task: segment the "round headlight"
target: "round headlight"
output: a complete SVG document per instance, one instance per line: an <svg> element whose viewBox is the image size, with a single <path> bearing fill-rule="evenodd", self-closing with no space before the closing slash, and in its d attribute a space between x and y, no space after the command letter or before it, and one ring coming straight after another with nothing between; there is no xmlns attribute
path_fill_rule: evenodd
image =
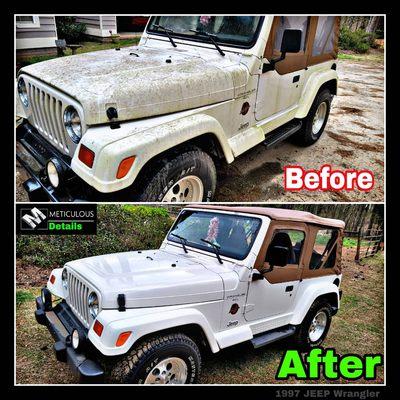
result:
<svg viewBox="0 0 400 400"><path fill-rule="evenodd" d="M68 291L68 274L66 268L64 268L62 272L62 285L64 289L64 290Z"/></svg>
<svg viewBox="0 0 400 400"><path fill-rule="evenodd" d="M99 303L97 294L95 292L91 292L88 297L88 305L89 311L91 315L94 319L96 318L99 311Z"/></svg>
<svg viewBox="0 0 400 400"><path fill-rule="evenodd" d="M26 85L24 79L22 78L21 77L18 81L18 90L19 96L21 101L25 107L28 107L29 103Z"/></svg>
<svg viewBox="0 0 400 400"><path fill-rule="evenodd" d="M46 170L47 176L51 184L55 189L59 186L62 175L64 170L62 165L61 164L56 158L51 158L48 162L46 166Z"/></svg>
<svg viewBox="0 0 400 400"><path fill-rule="evenodd" d="M82 136L82 131L81 120L77 110L73 106L69 106L65 109L63 119L66 130L70 137L73 142L77 144L80 140Z"/></svg>

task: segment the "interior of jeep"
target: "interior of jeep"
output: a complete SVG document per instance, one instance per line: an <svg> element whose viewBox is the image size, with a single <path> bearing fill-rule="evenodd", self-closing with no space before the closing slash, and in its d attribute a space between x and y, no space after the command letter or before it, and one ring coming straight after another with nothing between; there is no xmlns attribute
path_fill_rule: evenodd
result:
<svg viewBox="0 0 400 400"><path fill-rule="evenodd" d="M309 267L310 269L315 270L321 268L333 268L335 264L336 257L337 241L338 235L338 231L334 229L320 229L317 233L312 254L311 257Z"/></svg>
<svg viewBox="0 0 400 400"><path fill-rule="evenodd" d="M305 236L302 231L292 230L277 230L274 235L268 248L265 261L271 264L271 261L274 257L274 248L279 247L283 247L287 248L287 260L286 264L294 265L298 265L300 260L301 251L303 247Z"/></svg>

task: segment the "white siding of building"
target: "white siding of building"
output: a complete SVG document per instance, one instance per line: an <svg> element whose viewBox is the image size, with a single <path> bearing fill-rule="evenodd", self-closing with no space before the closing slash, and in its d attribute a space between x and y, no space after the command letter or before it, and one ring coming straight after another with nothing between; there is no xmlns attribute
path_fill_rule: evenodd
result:
<svg viewBox="0 0 400 400"><path fill-rule="evenodd" d="M19 50L29 49L46 48L56 48L55 41L57 37L56 25L54 16L34 16L34 24L25 26L16 22L16 49Z"/></svg>
<svg viewBox="0 0 400 400"><path fill-rule="evenodd" d="M102 16L80 16L76 18L76 21L86 24L86 33L89 35L102 38L110 37L110 30L112 34L116 34L117 30L116 17L114 16L100 15Z"/></svg>

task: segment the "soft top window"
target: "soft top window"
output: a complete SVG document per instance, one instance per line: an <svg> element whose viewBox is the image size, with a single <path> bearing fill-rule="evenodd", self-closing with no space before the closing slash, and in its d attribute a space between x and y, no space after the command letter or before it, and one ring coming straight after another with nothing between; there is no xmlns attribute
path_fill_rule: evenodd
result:
<svg viewBox="0 0 400 400"><path fill-rule="evenodd" d="M170 35L187 39L209 43L210 39L200 33L207 33L212 35L217 43L246 48L251 47L256 41L263 17L257 16L156 16L151 18L150 22L147 29L148 32L162 35L166 35L165 30L161 28L157 28L157 25L172 31Z"/></svg>
<svg viewBox="0 0 400 400"><path fill-rule="evenodd" d="M298 265L300 260L300 256L303 248L305 238L305 234L303 231L294 229L277 229L274 233L266 255L266 262L270 263L269 262L269 258L271 250L274 246L282 246L288 248L288 255L287 264L294 265Z"/></svg>
<svg viewBox="0 0 400 400"><path fill-rule="evenodd" d="M313 45L312 56L316 56L324 54L329 54L333 52L335 43L335 17L325 16L320 16L318 20L317 28Z"/></svg>
<svg viewBox="0 0 400 400"><path fill-rule="evenodd" d="M204 239L218 246L221 255L240 260L243 260L248 255L256 237L261 224L260 218L201 211L184 210L179 216L168 236L168 240L179 243L181 240L177 236L185 239L187 245L210 252L214 252L212 246L201 239Z"/></svg>
<svg viewBox="0 0 400 400"><path fill-rule="evenodd" d="M317 232L310 262L310 269L319 269L322 265L324 269L325 268L334 268L336 259L337 239L339 233L337 229L321 229Z"/></svg>

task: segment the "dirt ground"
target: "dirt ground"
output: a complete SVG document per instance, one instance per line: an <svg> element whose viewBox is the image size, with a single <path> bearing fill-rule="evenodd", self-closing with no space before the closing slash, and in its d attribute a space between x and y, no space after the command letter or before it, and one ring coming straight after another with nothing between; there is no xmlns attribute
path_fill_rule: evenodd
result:
<svg viewBox="0 0 400 400"><path fill-rule="evenodd" d="M298 147L288 142L279 143L275 148L267 150L264 145L259 145L239 157L230 166L224 166L219 170L217 190L215 202L234 201L246 202L261 201L384 201L384 69L383 62L372 60L366 57L365 61L338 60L339 83L338 96L334 99L330 117L323 136L314 146L306 148ZM368 193L358 191L350 192L323 192L319 191L283 192L283 166L288 165L299 165L306 169L319 169L324 163L340 169L369 169L375 174L375 188ZM25 171L17 165L16 177L17 181L16 201L29 201L20 183L27 179Z"/></svg>
<svg viewBox="0 0 400 400"><path fill-rule="evenodd" d="M342 283L343 295L340 311L333 319L329 333L324 343L324 347L334 347L339 355L351 353L363 354L384 352L384 272L383 253L368 259L361 266L354 263L355 249L344 249L343 262L343 279ZM52 350L53 340L45 327L38 325L34 318L34 297L40 294L40 287L44 285L50 270L22 265L17 261L16 275L17 285L17 302L16 337L16 383L21 384L35 384L78 383L67 365L56 361ZM290 341L280 341L256 350L248 343L239 345L223 350L216 354L203 356L202 374L200 384L232 384L236 383L251 384L282 383L275 380L275 375L284 350L290 346ZM351 383L384 383L384 367L378 367L378 378L374 381L359 380ZM317 382L300 382L290 378L289 383L346 383L345 380L330 382L322 378Z"/></svg>

